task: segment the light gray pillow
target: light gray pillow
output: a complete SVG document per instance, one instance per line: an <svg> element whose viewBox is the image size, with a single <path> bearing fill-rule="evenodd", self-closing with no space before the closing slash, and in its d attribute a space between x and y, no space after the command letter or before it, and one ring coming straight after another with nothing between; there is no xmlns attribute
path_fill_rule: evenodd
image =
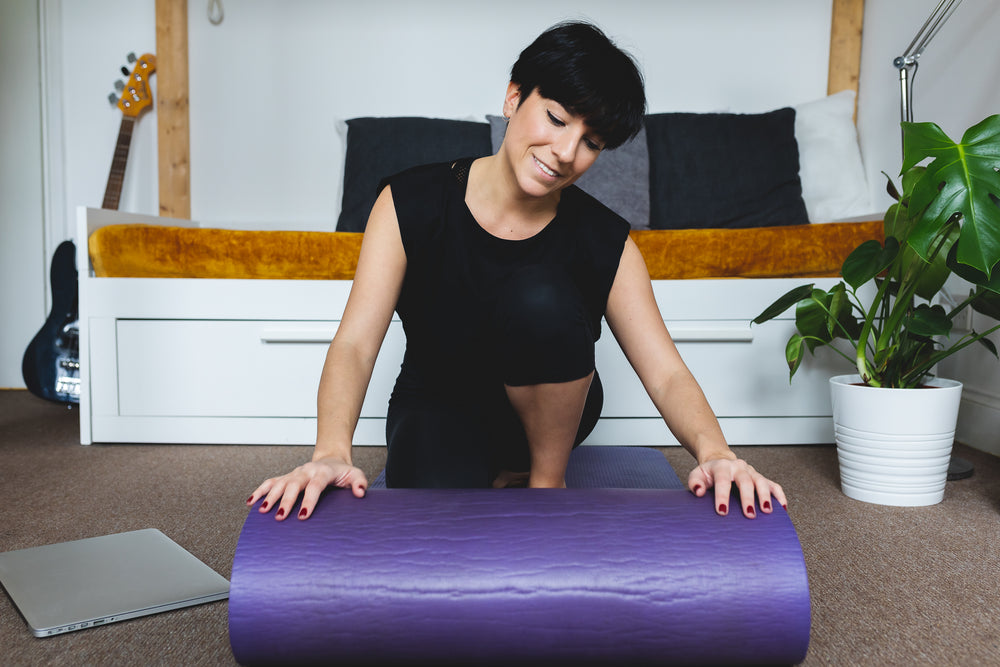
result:
<svg viewBox="0 0 1000 667"><path fill-rule="evenodd" d="M633 229L650 229L649 156L644 126L637 136L616 149L602 152L594 164L576 183L581 188L627 220ZM501 116L487 115L491 130L491 140L494 153L500 148L506 129L506 122Z"/></svg>

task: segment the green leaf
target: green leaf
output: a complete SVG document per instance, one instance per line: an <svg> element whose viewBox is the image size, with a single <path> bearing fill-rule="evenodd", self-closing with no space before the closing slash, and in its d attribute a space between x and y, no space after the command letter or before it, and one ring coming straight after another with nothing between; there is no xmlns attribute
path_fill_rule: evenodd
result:
<svg viewBox="0 0 1000 667"><path fill-rule="evenodd" d="M992 291L987 291L979 294L970 304L973 310L993 319L1000 320L1000 295Z"/></svg>
<svg viewBox="0 0 1000 667"><path fill-rule="evenodd" d="M803 344L803 337L798 334L793 334L786 345L785 356L789 369L789 382L801 364L804 355Z"/></svg>
<svg viewBox="0 0 1000 667"><path fill-rule="evenodd" d="M908 232L908 225L907 208L899 203L891 205L885 214L883 222L884 232L884 237L905 238Z"/></svg>
<svg viewBox="0 0 1000 667"><path fill-rule="evenodd" d="M851 304L847 294L845 284L839 283L830 290L831 298L829 304L829 309L833 316L828 318L827 324L828 334L832 337L837 337L841 333L837 323L843 319L845 315L850 315L851 311Z"/></svg>
<svg viewBox="0 0 1000 667"><path fill-rule="evenodd" d="M935 123L903 123L904 143L903 171L928 158L932 159L924 174L914 186L909 205L910 211L920 211L920 217L908 241L924 259L928 258L941 231L958 215L963 219L957 261L969 265L988 275L1000 259L1000 176L1000 115L993 115L966 131L961 143L954 143Z"/></svg>
<svg viewBox="0 0 1000 667"><path fill-rule="evenodd" d="M905 245L910 233L918 218L908 206L909 200L914 186L927 169L919 166L910 169L903 174L902 183L903 192L901 196L897 192L895 197L898 203L889 207L884 219L884 237L892 236L901 241L901 245ZM891 190L895 192L894 185Z"/></svg>
<svg viewBox="0 0 1000 667"><path fill-rule="evenodd" d="M993 341L986 337L978 338L978 342L984 346L987 350L991 352L994 357L1000 358L998 354L997 348Z"/></svg>
<svg viewBox="0 0 1000 667"><path fill-rule="evenodd" d="M966 264L960 263L957 258L958 249L956 244L951 247L946 262L948 268L958 276L969 282L982 287L995 293L1000 294L1000 271L992 272L992 276L988 276L984 273Z"/></svg>
<svg viewBox="0 0 1000 667"><path fill-rule="evenodd" d="M807 298L811 295L813 288L813 284L808 284L792 289L774 302L759 315L751 321L754 323L760 324L774 318L783 313L790 307Z"/></svg>
<svg viewBox="0 0 1000 667"><path fill-rule="evenodd" d="M952 321L947 315L943 307L939 305L930 306L921 303L909 316L905 325L906 332L911 335L929 337L949 334L952 327Z"/></svg>
<svg viewBox="0 0 1000 667"><path fill-rule="evenodd" d="M846 281L855 289L872 280L892 263L899 251L899 243L895 237L890 236L885 239L885 246L874 240L866 241L857 247L846 259L842 267L842 274Z"/></svg>
<svg viewBox="0 0 1000 667"><path fill-rule="evenodd" d="M925 299L930 300L937 294L944 285L951 272L948 262L951 249L955 247L960 231L958 227L951 227L938 252L934 257L933 261L929 263L923 258L909 245L905 246L899 261L900 277L918 265L922 271L916 284L916 294Z"/></svg>
<svg viewBox="0 0 1000 667"><path fill-rule="evenodd" d="M813 288L810 298L801 301L797 304L795 321L797 330L806 338L806 345L811 353L817 347L832 340L832 336L830 332L831 326L835 321L830 318L827 312L833 296L822 290Z"/></svg>
<svg viewBox="0 0 1000 667"><path fill-rule="evenodd" d="M901 200L901 196L899 192L896 188L890 176L883 171L883 175L887 177L886 191L894 200L898 202Z"/></svg>

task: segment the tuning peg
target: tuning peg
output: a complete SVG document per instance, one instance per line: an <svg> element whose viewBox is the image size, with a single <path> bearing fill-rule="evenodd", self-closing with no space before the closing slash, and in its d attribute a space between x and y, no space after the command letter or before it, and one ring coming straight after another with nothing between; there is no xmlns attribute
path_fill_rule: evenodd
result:
<svg viewBox="0 0 1000 667"><path fill-rule="evenodd" d="M130 73L127 67L122 66L121 69L122 74L127 77L131 74Z"/></svg>
<svg viewBox="0 0 1000 667"><path fill-rule="evenodd" d="M127 60L130 64L136 62L137 58L134 52L130 52L127 56Z"/></svg>
<svg viewBox="0 0 1000 667"><path fill-rule="evenodd" d="M110 103L113 107L117 106L118 97L113 93L111 93L108 98Z"/></svg>
<svg viewBox="0 0 1000 667"><path fill-rule="evenodd" d="M116 80L114 84L115 89L120 93L124 90L125 85L123 84L125 83L120 80Z"/></svg>

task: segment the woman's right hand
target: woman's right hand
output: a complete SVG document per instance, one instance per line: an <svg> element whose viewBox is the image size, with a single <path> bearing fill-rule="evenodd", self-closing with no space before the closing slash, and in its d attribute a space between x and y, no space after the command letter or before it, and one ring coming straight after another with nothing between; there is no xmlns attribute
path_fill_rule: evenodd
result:
<svg viewBox="0 0 1000 667"><path fill-rule="evenodd" d="M356 497L363 498L369 484L363 471L339 458L330 457L309 462L282 476L265 480L252 494L247 501L247 505L251 506L261 498L265 498L258 511L265 514L276 507L275 519L280 521L287 518L300 494L302 494L302 502L298 515L298 519L306 519L311 515L323 490L330 485L350 489Z"/></svg>

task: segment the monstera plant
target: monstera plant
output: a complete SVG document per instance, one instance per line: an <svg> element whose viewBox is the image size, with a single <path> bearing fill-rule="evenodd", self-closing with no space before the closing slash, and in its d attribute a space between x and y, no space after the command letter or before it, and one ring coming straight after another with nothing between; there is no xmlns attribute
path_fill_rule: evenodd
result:
<svg viewBox="0 0 1000 667"><path fill-rule="evenodd" d="M1000 321L1000 151L1000 115L993 115L968 129L957 144L934 123L903 123L904 149L900 190L888 176L887 190L897 201L885 213L883 242L872 240L862 243L846 259L841 270L843 280L827 291L807 284L786 293L752 321L761 324L795 306L796 331L787 343L785 355L792 378L807 352L828 345L855 367L864 384L874 387L909 388L919 386L941 360L978 341L996 357L997 349L987 335L1000 328L1000 324L982 331L953 332L955 320L969 308ZM942 291L952 274L968 283L968 295L952 299L953 285Z"/></svg>

